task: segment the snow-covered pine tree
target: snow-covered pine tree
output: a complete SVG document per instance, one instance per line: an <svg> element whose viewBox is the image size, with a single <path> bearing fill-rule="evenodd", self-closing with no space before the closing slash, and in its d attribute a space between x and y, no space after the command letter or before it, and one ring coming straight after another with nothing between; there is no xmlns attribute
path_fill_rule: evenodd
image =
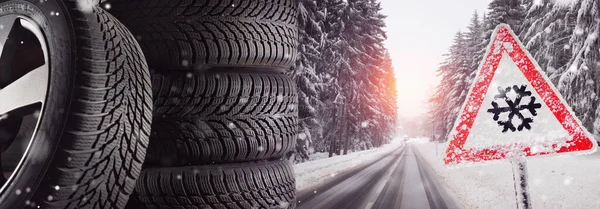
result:
<svg viewBox="0 0 600 209"><path fill-rule="evenodd" d="M447 138L450 131L459 112L459 109L462 104L461 96L468 83L467 77L469 72L468 47L467 41L464 34L462 32L458 32L455 36L453 43L449 50L449 52L446 56L446 59L438 69L438 75L441 79L441 80L434 94L430 100L430 107L432 107L429 118L437 121L431 121L431 123L439 123L441 128L439 132L442 137Z"/></svg>
<svg viewBox="0 0 600 209"><path fill-rule="evenodd" d="M502 23L509 24L515 31L519 31L520 25L523 21L526 14L525 6L521 0L493 0L488 6L489 11L480 23L477 13L472 16L467 34L459 33L456 35L454 45L450 48L450 53L447 61L441 66L439 70L442 77L441 89L436 94L435 98L442 99L445 110L440 111L432 110L432 113L443 114L444 125L441 132L442 136L447 137L451 130L463 104L478 69L479 64L483 58L485 51L490 40L491 35L496 26Z"/></svg>
<svg viewBox="0 0 600 209"><path fill-rule="evenodd" d="M458 97L456 103L449 103L455 108L450 113L449 124L453 126L460 111L460 109L465 100L476 75L479 66L481 61L479 54L482 52L481 45L484 38L483 36L484 32L484 26L477 12L474 12L467 29L469 30L464 35L464 51L458 51L460 59L465 59L466 65L460 62L455 64L458 69L457 73L462 77L462 80L458 80L455 85L454 89L460 92Z"/></svg>
<svg viewBox="0 0 600 209"><path fill-rule="evenodd" d="M495 27L499 24L504 23L510 25L514 31L520 31L520 26L525 18L526 12L525 6L521 0L493 0L488 6L489 10L487 14L486 35L491 33ZM489 34L488 36L483 37L489 40Z"/></svg>
<svg viewBox="0 0 600 209"><path fill-rule="evenodd" d="M323 11L324 20L323 18L321 30L323 34L320 45L321 51L321 62L317 63L316 70L317 74L324 84L318 87L320 100L323 104L324 108L319 110L318 120L322 126L322 130L320 134L321 138L315 148L320 151L327 149L330 157L340 149L341 142L340 131L343 124L343 104L346 99L344 94L342 94L342 87L340 82L347 78L341 77L340 69L344 68L348 69L348 56L344 56L344 51L348 50L343 40L342 35L345 26L342 17L343 13L347 6L346 0L324 0L316 2Z"/></svg>
<svg viewBox="0 0 600 209"><path fill-rule="evenodd" d="M479 66L481 59L476 58L481 56L474 56L481 52L480 46L484 39L483 34L484 36L484 24L476 10L473 14L469 24L467 28L468 31L466 32L465 37L467 44L467 52L469 56L467 56L468 62L468 68L472 71L469 75L470 78L474 78L476 71ZM468 83L470 84L473 82L471 81Z"/></svg>
<svg viewBox="0 0 600 209"><path fill-rule="evenodd" d="M360 80L356 78L360 73L364 73L367 69L368 64L364 62L365 54L365 47L362 43L365 34L362 33L362 24L367 17L362 14L366 9L366 0L347 0L347 5L341 12L341 38L338 44L342 47L341 55L347 62L342 64L338 70L338 78L341 89L340 90L342 101L339 108L340 112L340 122L338 129L340 138L341 146L336 146L335 153L338 154L346 153L350 146L350 143L354 141L357 136L359 128L358 126L361 115L360 105L358 100L360 96Z"/></svg>
<svg viewBox="0 0 600 209"><path fill-rule="evenodd" d="M560 76L566 69L572 53L570 48L569 41L573 30L576 18L576 13L570 11L568 6L560 4L554 4L554 1L546 0L542 0L530 6L520 32L519 36L533 57L538 63L543 70L556 86Z"/></svg>
<svg viewBox="0 0 600 209"><path fill-rule="evenodd" d="M441 82L429 101L430 105L429 118L432 124L437 124L440 135L442 139L446 139L452 128L463 104L474 78L481 59L478 55L481 51L481 44L483 40L484 27L477 12L474 13L468 26L468 31L464 33L460 32L456 34L453 45L450 48L446 61L442 64L438 70L438 75L442 78Z"/></svg>
<svg viewBox="0 0 600 209"><path fill-rule="evenodd" d="M295 67L291 74L298 86L301 134L298 140L297 152L301 159L307 159L312 151L329 152L330 156L351 150L370 148L387 142L396 125L396 89L391 60L383 43L386 38L384 30L384 17L381 13L381 7L377 0L300 0L300 35L299 56Z"/></svg>
<svg viewBox="0 0 600 209"><path fill-rule="evenodd" d="M526 9L525 9L527 2L524 3L520 0L493 0L488 6L488 11L485 15L482 22L483 24L483 30L482 41L477 47L480 51L474 55L474 59L479 61L483 60L484 53L490 41L490 37L497 25L504 23L510 25L512 29L518 33L520 30L520 25L522 24L526 14ZM472 75L473 77L476 75Z"/></svg>
<svg viewBox="0 0 600 209"><path fill-rule="evenodd" d="M299 44L298 49L299 55L290 75L297 85L298 94L299 126L299 135L297 139L295 161L303 161L309 159L309 148L313 140L313 135L316 135L319 123L316 117L317 111L320 107L321 103L318 98L318 93L315 85L321 82L316 73L315 67L321 60L320 43L322 35L321 26L321 22L324 18L320 11L316 0L300 0L299 7L300 12L298 17L299 35Z"/></svg>
<svg viewBox="0 0 600 209"><path fill-rule="evenodd" d="M376 146L380 146L391 141L392 137L395 132L397 125L398 110L397 101L397 87L392 60L388 51L386 49L382 60L380 63L381 74L377 75L376 78L379 82L375 85L379 89L379 93L377 97L379 100L380 112L375 120L377 122L372 127L379 127L379 129L372 130L372 134L382 134L380 135L375 135L378 137L375 144Z"/></svg>
<svg viewBox="0 0 600 209"><path fill-rule="evenodd" d="M387 38L384 30L385 24L384 20L386 17L381 14L381 7L378 2L371 0L349 0L350 15L346 29L351 29L348 34L351 39L348 43L357 43L355 59L350 62L353 69L353 78L358 86L355 96L350 109L355 109L352 122L349 126L348 134L355 137L356 142L353 147L348 146L347 149L366 149L373 146L377 146L384 142L385 135L389 134L382 129L384 128L383 105L387 102L382 98L384 91L381 77L386 75L382 68L386 54L386 50L383 42Z"/></svg>
<svg viewBox="0 0 600 209"><path fill-rule="evenodd" d="M460 31L456 38L456 45L450 49L451 56L450 65L447 69L449 70L448 81L447 85L452 85L450 92L445 95L446 97L444 102L446 115L445 121L446 127L445 137L450 133L456 119L461 110L460 109L466 97L466 93L468 90L471 78L468 77L472 71L469 67L469 58L472 57L468 52L468 41Z"/></svg>
<svg viewBox="0 0 600 209"><path fill-rule="evenodd" d="M600 61L600 53L598 50L600 47L600 43L598 39L600 34L600 25L597 23L600 18L600 2L597 0L575 0L570 7L569 12L577 15L576 18L572 35L569 41L569 46L572 51L572 55L567 68L560 78L558 88L583 124L586 128L596 135L600 134L600 100L598 96L600 93Z"/></svg>

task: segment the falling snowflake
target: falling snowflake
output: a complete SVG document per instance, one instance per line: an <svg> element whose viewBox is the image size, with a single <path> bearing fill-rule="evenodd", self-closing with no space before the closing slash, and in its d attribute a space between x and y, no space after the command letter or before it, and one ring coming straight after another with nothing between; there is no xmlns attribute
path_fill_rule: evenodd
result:
<svg viewBox="0 0 600 209"><path fill-rule="evenodd" d="M499 94L494 97L496 101L492 101L492 108L486 111L494 114L493 121L497 121L499 126L503 127L503 134L509 130L513 132L517 131L521 131L525 129L531 130L531 123L533 123L533 117L525 117L523 114L526 109L533 116L537 116L537 109L541 108L541 104L536 102L536 98L532 95L531 91L526 91L527 85L523 85L519 86L516 85L506 88L498 87ZM508 106L505 107L499 107L497 100L504 100ZM507 112L509 118L505 121L500 119L500 115ZM530 99L529 103L522 105L521 100L525 97L529 97ZM517 96L513 99L506 95L513 90L516 95ZM520 121L519 125L515 127L514 121ZM513 117L517 116L517 118Z"/></svg>
<svg viewBox="0 0 600 209"><path fill-rule="evenodd" d="M288 208L288 207L290 204L289 203L284 201L280 201L279 204L279 208Z"/></svg>
<svg viewBox="0 0 600 209"><path fill-rule="evenodd" d="M364 121L362 122L361 123L361 127L364 128L368 127L369 123L368 121Z"/></svg>
<svg viewBox="0 0 600 209"><path fill-rule="evenodd" d="M574 178L571 176L567 176L564 180L564 185L568 185L567 186L571 184L572 183Z"/></svg>
<svg viewBox="0 0 600 209"><path fill-rule="evenodd" d="M307 138L305 137L307 137L305 133L299 133L298 138L303 140Z"/></svg>
<svg viewBox="0 0 600 209"><path fill-rule="evenodd" d="M90 1L75 1L79 4L77 5L79 10L86 13L90 13L93 12L94 7L96 6L98 2ZM52 16L52 13L51 14Z"/></svg>

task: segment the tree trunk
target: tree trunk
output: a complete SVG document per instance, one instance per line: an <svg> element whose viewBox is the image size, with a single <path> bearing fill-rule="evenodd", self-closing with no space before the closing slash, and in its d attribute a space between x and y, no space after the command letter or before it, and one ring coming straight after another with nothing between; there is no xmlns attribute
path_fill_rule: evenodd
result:
<svg viewBox="0 0 600 209"><path fill-rule="evenodd" d="M334 133L329 135L329 143L330 141L329 148L329 157L332 157L334 152L335 153L336 153L337 139L337 134ZM330 130L336 133L339 125L339 121L337 108L336 107L335 112L333 115L333 125L331 126L333 130Z"/></svg>
<svg viewBox="0 0 600 209"><path fill-rule="evenodd" d="M331 137L330 138L329 154L329 157L332 157L334 152L335 152L335 148L336 144L335 142L335 138Z"/></svg>
<svg viewBox="0 0 600 209"><path fill-rule="evenodd" d="M343 126L343 132L342 136L344 141L343 154L344 155L346 155L348 153L348 149L350 145L350 141L351 137L348 136L348 130L349 122L345 121L344 125ZM344 105L344 119L346 119L347 114L346 109L346 105Z"/></svg>

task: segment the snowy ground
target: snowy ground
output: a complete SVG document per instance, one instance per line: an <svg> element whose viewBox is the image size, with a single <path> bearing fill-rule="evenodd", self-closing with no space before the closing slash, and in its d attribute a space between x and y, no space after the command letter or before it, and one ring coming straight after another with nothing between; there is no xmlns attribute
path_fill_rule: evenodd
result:
<svg viewBox="0 0 600 209"><path fill-rule="evenodd" d="M294 165L294 168L296 176L296 187L298 191L323 183L332 178L337 174L351 169L380 158L396 149L402 145L401 140L395 140L390 143L379 148L369 150L350 153L346 155L337 156L330 158L321 158L321 156L314 160Z"/></svg>
<svg viewBox="0 0 600 209"><path fill-rule="evenodd" d="M529 172L530 195L532 199L532 207L549 209L558 208L600 208L600 152L584 156L566 156L529 159L527 163ZM464 208L503 208L516 208L514 189L511 163L503 162L471 167L450 169L444 166L442 159L445 145L432 143L422 140L416 140L411 142L433 169L443 183L446 183L451 193ZM438 151L436 156L436 146Z"/></svg>

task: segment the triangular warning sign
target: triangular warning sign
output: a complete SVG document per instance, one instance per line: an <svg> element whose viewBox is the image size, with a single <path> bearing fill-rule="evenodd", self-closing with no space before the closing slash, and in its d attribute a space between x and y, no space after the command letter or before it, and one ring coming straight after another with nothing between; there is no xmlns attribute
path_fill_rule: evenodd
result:
<svg viewBox="0 0 600 209"><path fill-rule="evenodd" d="M540 70L541 69L511 30L508 25L503 24L498 26L493 34L484 59L478 70L477 75L450 135L448 146L444 160L445 164L457 164L505 159L516 157L550 155L569 152L590 153L596 151L596 144L569 107L548 79Z"/></svg>

